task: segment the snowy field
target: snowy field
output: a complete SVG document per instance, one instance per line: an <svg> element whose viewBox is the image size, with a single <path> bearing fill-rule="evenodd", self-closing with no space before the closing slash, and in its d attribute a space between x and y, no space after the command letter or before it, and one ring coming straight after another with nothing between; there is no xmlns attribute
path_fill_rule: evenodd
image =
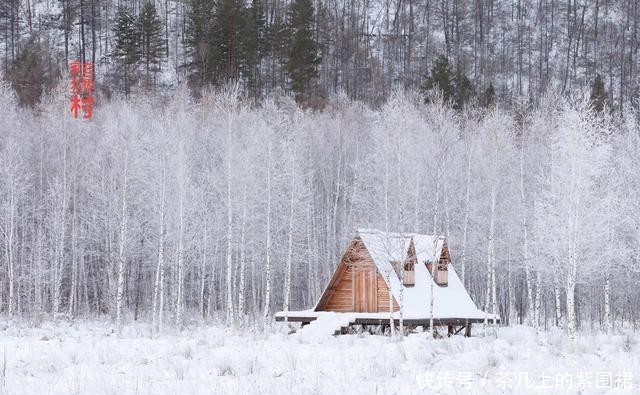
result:
<svg viewBox="0 0 640 395"><path fill-rule="evenodd" d="M349 335L310 341L286 334L286 329L280 324L268 335L235 330L235 334L218 327L196 326L177 333L167 333L153 338L146 324L127 325L120 336L114 333L111 324L106 322L44 323L37 328L5 320L1 327L0 350L4 355L2 366L1 394L104 394L109 395L142 394L388 394L436 393L449 394L551 393L572 394L637 394L640 387L640 348L637 334L628 333L610 336L581 334L573 345L561 332L544 332L538 338L530 327L500 328L496 334L484 336L478 328L473 338L428 339L424 333L410 335L402 341L380 336L364 335Z"/></svg>

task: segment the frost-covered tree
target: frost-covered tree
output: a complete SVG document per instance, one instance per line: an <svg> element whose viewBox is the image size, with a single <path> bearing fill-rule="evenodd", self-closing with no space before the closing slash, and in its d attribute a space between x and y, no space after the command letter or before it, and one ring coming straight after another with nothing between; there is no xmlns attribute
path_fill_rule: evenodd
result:
<svg viewBox="0 0 640 395"><path fill-rule="evenodd" d="M640 158L640 143L637 111L627 107L623 117L606 112L595 115L587 95L571 101L555 94L539 105L528 103L513 111L498 105L486 110L469 105L460 112L438 102L424 104L419 93L399 90L380 108L372 108L341 95L329 97L323 111L302 110L289 96L273 96L260 105L238 94L229 102L228 91L205 91L197 101L184 86L171 96L102 100L91 122L77 121L69 115L67 85L63 84L43 99L36 112L20 109L8 86L0 97L5 116L0 119L0 289L0 309L15 316L65 315L70 318L109 315L119 327L132 319L149 320L157 330L195 320L226 321L234 325L257 321L269 325L276 310L313 307L356 229L367 227L447 236L454 267L479 305L498 312L506 323L528 322L540 328L558 323L571 331L591 322L613 332L640 320L634 283L640 280L639 202L636 197L640 186L636 164Z"/></svg>

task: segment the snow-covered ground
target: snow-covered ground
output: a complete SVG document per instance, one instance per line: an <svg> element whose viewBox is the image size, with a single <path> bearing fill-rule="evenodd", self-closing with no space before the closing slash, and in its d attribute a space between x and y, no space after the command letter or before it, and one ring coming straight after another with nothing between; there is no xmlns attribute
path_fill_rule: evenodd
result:
<svg viewBox="0 0 640 395"><path fill-rule="evenodd" d="M538 338L530 327L500 328L496 335L484 336L477 327L473 338L458 336L446 339L432 340L423 333L413 334L401 341L381 336L363 335L330 336L310 343L301 336L288 336L284 324L273 325L277 328L267 335L245 330L234 330L202 325L194 326L179 333L168 332L152 338L148 325L136 324L125 327L121 335L114 333L109 322L44 323L34 329L23 323L1 320L0 325L0 394L155 394L411 394L415 393L472 394L549 394L640 394L640 354L639 335L632 332L610 336L581 333L573 344L560 332L543 332Z"/></svg>

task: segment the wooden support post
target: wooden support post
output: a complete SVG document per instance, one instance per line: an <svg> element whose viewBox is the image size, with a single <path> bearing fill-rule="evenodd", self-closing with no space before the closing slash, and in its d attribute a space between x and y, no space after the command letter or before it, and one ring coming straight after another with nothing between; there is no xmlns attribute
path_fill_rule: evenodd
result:
<svg viewBox="0 0 640 395"><path fill-rule="evenodd" d="M466 325L465 332L465 337L471 337L471 329L472 325L470 323Z"/></svg>
<svg viewBox="0 0 640 395"><path fill-rule="evenodd" d="M452 325L448 325L448 331L447 336L450 337L454 334L454 326Z"/></svg>

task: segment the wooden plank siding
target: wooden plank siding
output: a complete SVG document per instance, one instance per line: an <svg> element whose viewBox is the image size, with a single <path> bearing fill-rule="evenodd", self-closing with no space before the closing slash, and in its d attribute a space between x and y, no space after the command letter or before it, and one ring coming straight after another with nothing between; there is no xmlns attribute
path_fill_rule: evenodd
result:
<svg viewBox="0 0 640 395"><path fill-rule="evenodd" d="M378 300L376 312L389 312L389 290L387 285L383 277L378 272L377 279L377 300ZM399 311L399 306L394 297L393 300L393 307L394 311Z"/></svg>
<svg viewBox="0 0 640 395"><path fill-rule="evenodd" d="M330 311L345 312L353 311L353 297L352 292L353 290L352 271L346 267L342 267L341 274L338 283L329 291L331 292L325 306L322 310Z"/></svg>
<svg viewBox="0 0 640 395"><path fill-rule="evenodd" d="M385 281L379 272L364 244L360 239L354 239L345 253L329 284L316 307L316 311L359 312L389 312L389 290ZM394 311L399 310L399 305L393 299Z"/></svg>

